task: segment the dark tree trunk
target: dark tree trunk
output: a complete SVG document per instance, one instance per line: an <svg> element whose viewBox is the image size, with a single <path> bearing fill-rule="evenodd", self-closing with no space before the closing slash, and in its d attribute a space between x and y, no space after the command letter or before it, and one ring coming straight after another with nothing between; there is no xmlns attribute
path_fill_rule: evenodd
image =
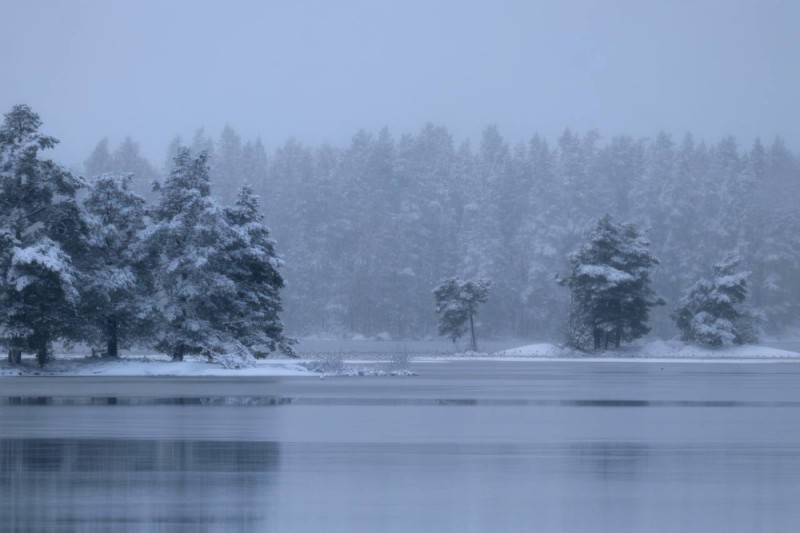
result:
<svg viewBox="0 0 800 533"><path fill-rule="evenodd" d="M183 361L185 348L183 344L179 344L175 349L172 357L173 361Z"/></svg>
<svg viewBox="0 0 800 533"><path fill-rule="evenodd" d="M10 349L8 352L8 362L11 364L21 364L21 358L22 354L21 350L17 349Z"/></svg>
<svg viewBox="0 0 800 533"><path fill-rule="evenodd" d="M469 317L470 321L471 338L472 342L472 350L473 352L477 352L477 347L475 331L474 325L473 316L471 313Z"/></svg>
<svg viewBox="0 0 800 533"><path fill-rule="evenodd" d="M36 340L36 355L37 361L42 368L49 359L49 344L45 338L41 337Z"/></svg>
<svg viewBox="0 0 800 533"><path fill-rule="evenodd" d="M118 358L118 325L116 317L108 317L107 348L106 353L107 357Z"/></svg>

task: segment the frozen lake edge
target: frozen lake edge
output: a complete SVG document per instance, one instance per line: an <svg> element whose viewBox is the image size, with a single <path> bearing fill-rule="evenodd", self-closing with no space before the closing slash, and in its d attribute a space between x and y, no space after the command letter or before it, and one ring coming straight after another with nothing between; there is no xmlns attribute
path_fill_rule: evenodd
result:
<svg viewBox="0 0 800 533"><path fill-rule="evenodd" d="M0 362L0 377L31 376L186 377L320 377L320 373L309 369L310 363L319 358L332 357L340 359L345 368L359 367L363 375L357 377L384 377L388 372L381 369L399 350L387 346L386 351L358 351L358 343L351 343L348 350L302 353L300 359L275 359L259 360L255 366L234 369L200 359L172 362L163 356L151 355L124 357L117 360L67 356L56 359L41 369L33 360L27 360L20 366L11 366L6 361ZM538 343L487 353L467 353L439 352L404 348L412 365L419 364L422 371L428 363L453 361L496 362L527 362L646 363L659 364L675 362L744 364L761 363L800 363L800 352L761 345L752 345L718 348L703 347L676 341L654 341L649 343L625 346L618 350L595 353L582 353L551 343Z"/></svg>

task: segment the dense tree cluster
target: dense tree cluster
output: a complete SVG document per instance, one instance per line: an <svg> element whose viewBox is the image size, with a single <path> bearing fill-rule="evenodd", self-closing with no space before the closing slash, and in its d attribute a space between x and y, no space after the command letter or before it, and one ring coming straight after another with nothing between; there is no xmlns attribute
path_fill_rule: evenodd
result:
<svg viewBox="0 0 800 533"><path fill-rule="evenodd" d="M292 139L269 154L258 140L245 142L229 127L216 142L201 129L191 143L193 150L212 150L211 177L223 198L246 180L263 196L286 260L285 320L290 329L301 334L321 331L372 334L387 332L396 337L435 335L437 322L430 310L430 290L443 278L457 274L465 278L484 276L493 279L493 296L482 313L482 328L489 334L560 338L570 298L553 280L553 273L568 271L568 254L577 248L586 233L604 213L636 224L651 242L651 252L662 261L652 270L653 287L669 304L653 310L652 330L663 337L678 334L669 314L684 290L703 274L704 266L732 253L743 257L750 271L751 301L766 312L766 327L776 331L797 319L800 291L800 159L778 140L766 147L759 140L745 150L731 137L710 145L687 136L677 142L664 132L648 140L621 136L603 140L595 133L579 135L567 130L554 144L539 137L511 146L495 128L487 128L478 146L456 145L446 129L429 125L417 133L395 139L385 129L377 134L358 132L346 148L306 146ZM242 181L222 181L231 175ZM168 153L174 156L177 139Z"/></svg>
<svg viewBox="0 0 800 533"><path fill-rule="evenodd" d="M658 305L664 305L664 301L657 297L651 286L650 272L659 262L649 251L649 244L632 224L621 225L613 222L609 216L603 216L590 234L587 242L569 256L570 274L559 281L570 290L567 339L569 344L578 349L607 349L610 345L618 349L622 341L631 341L642 337L650 331L648 324L650 309Z"/></svg>
<svg viewBox="0 0 800 533"><path fill-rule="evenodd" d="M290 352L291 341L282 333L280 290L284 285L274 244L263 222L258 200L250 188L242 188L234 206L224 208L211 194L207 154L193 155L187 148L178 148L168 177L157 188L157 200L153 207L131 189L131 175L102 174L87 183L64 168L39 156L41 151L53 147L57 140L39 133L40 118L24 104L7 114L0 130L0 341L7 349L11 361L18 362L24 352L34 353L42 365L50 358L54 342L84 343L110 356L118 356L119 349L136 344L161 350L180 360L186 354L199 354L237 364L276 350ZM136 159L115 157L109 167L102 167L104 141L90 159L106 170ZM136 145L127 140L122 147Z"/></svg>

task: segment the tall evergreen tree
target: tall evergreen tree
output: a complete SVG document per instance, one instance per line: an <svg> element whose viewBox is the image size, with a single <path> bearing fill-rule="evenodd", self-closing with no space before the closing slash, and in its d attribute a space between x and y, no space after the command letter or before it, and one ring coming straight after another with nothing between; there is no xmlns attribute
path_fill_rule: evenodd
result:
<svg viewBox="0 0 800 533"><path fill-rule="evenodd" d="M163 316L161 332L157 336L156 347L172 356L173 360L182 360L186 354L202 354L210 359L219 354L239 349L234 338L226 332L224 327L229 317L231 303L236 297L236 287L220 270L223 250L229 246L235 236L228 229L223 208L211 197L208 159L205 152L194 158L188 149L181 148L176 156L171 173L159 190L160 196L153 213L155 223L146 234L149 248L159 255L157 287L159 294L158 307Z"/></svg>
<svg viewBox="0 0 800 533"><path fill-rule="evenodd" d="M129 347L135 342L146 345L153 332L153 258L147 254L139 239L145 227L145 200L130 190L131 175L104 174L94 180L83 203L89 228L89 246L81 265L86 277L82 287L82 313L88 324L87 340L92 344L105 343L105 354L110 357L118 357L120 347Z"/></svg>
<svg viewBox="0 0 800 533"><path fill-rule="evenodd" d="M287 355L293 355L291 348L294 341L286 337L280 315L282 310L280 291L284 286L284 281L278 269L283 265L275 250L275 243L263 222L264 218L259 209L259 200L250 187L245 185L240 191L235 205L225 211L227 221L237 235L224 252L230 269L227 275L236 286L237 297L235 303L234 322L227 324L238 340L259 357L265 356L269 351L279 351Z"/></svg>
<svg viewBox="0 0 800 533"><path fill-rule="evenodd" d="M42 366L50 358L52 343L57 340L74 341L80 328L76 310L81 298L78 289L81 275L73 263L73 257L81 254L85 241L85 229L75 195L83 185L83 181L52 161L40 159L39 152L56 146L57 140L39 132L41 118L26 105L16 105L5 117L0 132L0 248L0 297L4 311L0 316L1 341L9 351L9 359L16 362L24 351L33 352Z"/></svg>
<svg viewBox="0 0 800 533"><path fill-rule="evenodd" d="M658 262L647 249L649 244L632 224L621 225L614 222L608 215L600 219L584 245L570 256L570 274L561 280L562 284L570 289L572 297L569 343L582 350L591 346L595 349L606 349L611 345L619 348L621 341L630 341L641 337L650 331L647 325L650 309L657 305L663 305L664 301L657 297L650 286L650 271Z"/></svg>
<svg viewBox="0 0 800 533"><path fill-rule="evenodd" d="M163 319L156 346L177 360L182 360L186 354L198 354L230 364L244 364L254 356L253 351L279 349L288 352L289 340L283 335L278 292L283 282L277 270L280 264L274 253L274 246L257 213L258 205L250 191L246 189L236 206L226 210L210 195L210 180L207 154L203 153L195 157L184 147L178 153L171 173L161 188L159 201L153 212L155 223L146 235L149 248L159 255L157 287L160 297L158 303Z"/></svg>

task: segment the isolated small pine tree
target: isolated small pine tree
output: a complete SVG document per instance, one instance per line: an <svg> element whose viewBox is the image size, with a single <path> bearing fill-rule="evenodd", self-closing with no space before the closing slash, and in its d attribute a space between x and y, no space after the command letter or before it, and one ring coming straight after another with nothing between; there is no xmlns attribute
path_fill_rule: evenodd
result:
<svg viewBox="0 0 800 533"><path fill-rule="evenodd" d="M471 280L461 280L458 276L442 281L433 291L436 303L436 312L439 316L439 334L450 338L454 343L465 334L468 324L471 335L472 350L477 352L477 347L474 320L479 305L488 301L489 292L491 285L490 280L483 278Z"/></svg>
<svg viewBox="0 0 800 533"><path fill-rule="evenodd" d="M750 275L749 271L740 270L741 259L737 257L730 257L714 265L712 279L700 279L686 291L679 301L672 317L680 331L683 340L714 346L757 342L758 336L758 328L761 318L759 312L747 305L746 301L748 296L747 281Z"/></svg>

